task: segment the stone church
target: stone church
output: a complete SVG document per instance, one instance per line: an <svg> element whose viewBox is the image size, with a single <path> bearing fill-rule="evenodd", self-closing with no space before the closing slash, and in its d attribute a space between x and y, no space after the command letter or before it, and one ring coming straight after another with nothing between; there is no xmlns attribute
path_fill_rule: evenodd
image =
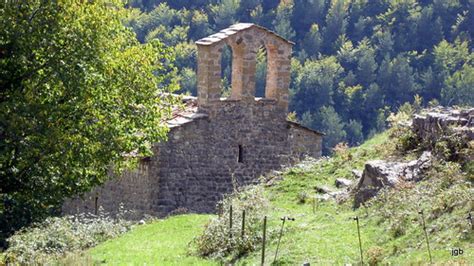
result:
<svg viewBox="0 0 474 266"><path fill-rule="evenodd" d="M198 55L198 97L183 97L184 107L174 110L172 119L168 121L169 128L168 141L155 144L153 157L142 159L137 169L110 180L103 185L86 194L67 201L63 207L64 213L94 212L100 207L111 213L116 213L122 205L124 209L134 211L138 218L144 214L163 216L176 210L187 210L191 212L214 212L218 201L222 199L223 195L232 191L234 184L243 185L257 182L259 177L273 170L277 170L306 156L321 157L322 134L287 120L292 47L293 43L262 27L247 23L240 23L197 41ZM226 44L232 49L232 82L231 95L225 99L221 98L221 53ZM256 54L260 46L267 50L267 71L265 97L255 98Z"/></svg>

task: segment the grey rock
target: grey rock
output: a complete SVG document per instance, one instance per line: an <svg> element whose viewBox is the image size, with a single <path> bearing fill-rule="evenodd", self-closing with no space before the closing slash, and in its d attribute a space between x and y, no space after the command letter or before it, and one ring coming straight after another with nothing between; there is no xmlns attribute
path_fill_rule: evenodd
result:
<svg viewBox="0 0 474 266"><path fill-rule="evenodd" d="M316 186L315 189L317 193L326 194L333 192L333 189L327 186L323 186L325 185L321 186Z"/></svg>
<svg viewBox="0 0 474 266"><path fill-rule="evenodd" d="M430 152L424 152L418 159L407 162L394 162L379 160L370 161L366 163L362 176L354 190L354 206L359 208L360 204L377 195L382 188L389 187L389 188L394 187L401 182L414 181L420 181L423 177L423 175L431 165L432 157Z"/></svg>
<svg viewBox="0 0 474 266"><path fill-rule="evenodd" d="M354 168L351 172L355 179L360 179L362 177L363 171L357 170L355 169Z"/></svg>
<svg viewBox="0 0 474 266"><path fill-rule="evenodd" d="M412 129L418 138L431 143L435 143L436 141L445 137L445 131L451 131L469 140L474 140L474 108L457 108L457 109L449 107L434 107L414 116L413 119L413 125Z"/></svg>
<svg viewBox="0 0 474 266"><path fill-rule="evenodd" d="M317 195L316 198L317 199L320 201L327 201L331 199L331 196L328 194L324 194L322 195Z"/></svg>
<svg viewBox="0 0 474 266"><path fill-rule="evenodd" d="M343 178L336 178L335 184L337 188L343 188L352 186L353 182L353 181Z"/></svg>

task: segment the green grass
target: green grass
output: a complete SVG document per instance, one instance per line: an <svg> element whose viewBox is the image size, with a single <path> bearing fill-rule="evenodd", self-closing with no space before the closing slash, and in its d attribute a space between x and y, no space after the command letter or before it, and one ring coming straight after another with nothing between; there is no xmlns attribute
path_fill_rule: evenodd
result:
<svg viewBox="0 0 474 266"><path fill-rule="evenodd" d="M180 215L141 226L139 226L128 233L113 240L108 241L91 249L88 253L92 258L96 262L112 265L211 265L215 265L215 262L188 255L188 244L202 229L204 225L208 220L211 215Z"/></svg>
<svg viewBox="0 0 474 266"><path fill-rule="evenodd" d="M428 262L425 240L417 212L419 204L426 211L427 227L430 232L433 259L435 263L474 264L474 239L472 230L466 233L467 225L464 215L473 210L472 199L469 205L469 194L466 201L466 187L472 189L469 181L457 182L455 178L466 178L442 163L429 180L421 182L416 187L386 194L391 197L391 202L384 202L383 198L370 204L368 208L361 208L354 211L350 201L340 205L332 201L321 202L317 201L316 212L313 214L312 199L316 194L314 187L318 185L334 186L335 177L342 177L353 179L351 169L362 169L365 162L369 160L398 156L394 150L394 142L390 140L387 132L376 136L359 147L344 151L332 158L292 168L284 173L284 179L272 186L266 187L265 192L271 203L271 210L268 217L269 230L278 232L281 224L280 217L291 216L297 220L287 222L279 250L277 264L290 265L297 265L307 261L314 265L357 264L360 260L356 223L352 218L356 215L360 217L361 234L364 259L366 263L370 260L397 265L404 264L422 264ZM200 234L204 225L211 216L207 215L181 215L138 227L129 233L91 249L88 253L96 261L112 265L148 264L159 265L212 265L218 262L190 255L188 243L196 236ZM235 261L237 265L259 265L261 258L261 248ZM273 262L277 245L277 238L273 237L267 244L265 259L267 263ZM399 236L395 236L391 233L399 219L405 222L401 228L404 232ZM464 249L464 255L457 257L451 257L451 247ZM299 196L303 191L309 196L305 203L298 203ZM411 158L414 154L402 154L406 158Z"/></svg>

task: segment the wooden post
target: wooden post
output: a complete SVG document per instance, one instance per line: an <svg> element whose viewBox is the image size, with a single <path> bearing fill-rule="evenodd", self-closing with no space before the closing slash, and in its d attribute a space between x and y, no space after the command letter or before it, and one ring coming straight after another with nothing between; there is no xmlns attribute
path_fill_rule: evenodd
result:
<svg viewBox="0 0 474 266"><path fill-rule="evenodd" d="M423 230L424 232L427 245L428 254L429 254L430 263L432 263L432 258L430 249L429 240L426 228L426 224L425 223L423 211L419 211L420 216L421 214L422 222Z"/></svg>
<svg viewBox="0 0 474 266"><path fill-rule="evenodd" d="M242 225L241 234L241 238L244 239L245 231L245 220L246 212L244 209L242 212Z"/></svg>
<svg viewBox="0 0 474 266"><path fill-rule="evenodd" d="M471 230L474 230L474 227L473 218L471 214L472 213L469 213L466 219L467 219L471 226Z"/></svg>
<svg viewBox="0 0 474 266"><path fill-rule="evenodd" d="M94 214L97 215L98 213L98 197L96 194L95 199L95 200L94 207L95 205Z"/></svg>
<svg viewBox="0 0 474 266"><path fill-rule="evenodd" d="M355 216L354 219L356 221L358 234L359 245L360 253L361 265L363 265L364 264L363 259L363 254L361 240L360 232L359 221L359 217L357 216Z"/></svg>
<svg viewBox="0 0 474 266"><path fill-rule="evenodd" d="M230 239L229 240L233 239L232 238L232 234L233 220L233 213L232 204L230 205L229 220L229 235Z"/></svg>
<svg viewBox="0 0 474 266"><path fill-rule="evenodd" d="M222 202L218 202L217 205L217 209L218 217L221 218L223 214L223 204Z"/></svg>
<svg viewBox="0 0 474 266"><path fill-rule="evenodd" d="M267 220L267 216L264 216L263 227L263 231L262 248L261 265L264 266L265 258L265 249L266 233L266 228Z"/></svg>

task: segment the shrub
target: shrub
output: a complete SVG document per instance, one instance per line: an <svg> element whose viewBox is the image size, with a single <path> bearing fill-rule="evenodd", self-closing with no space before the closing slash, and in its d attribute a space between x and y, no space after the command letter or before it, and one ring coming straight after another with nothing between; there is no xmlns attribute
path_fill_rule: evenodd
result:
<svg viewBox="0 0 474 266"><path fill-rule="evenodd" d="M377 265L381 263L384 257L384 251L381 247L375 246L368 248L367 253L368 261L369 265Z"/></svg>
<svg viewBox="0 0 474 266"><path fill-rule="evenodd" d="M261 186L255 185L233 193L225 198L218 204L223 209L222 214L218 217L212 218L206 226L202 234L194 239L192 243L196 250L196 252L199 256L223 259L227 256L232 258L236 258L254 250L261 241L262 237L262 226L263 218L269 205L267 199L263 196L264 192ZM243 237L241 231L242 211L246 210L245 225L245 233ZM233 225L230 230L230 208L231 204L233 211Z"/></svg>
<svg viewBox="0 0 474 266"><path fill-rule="evenodd" d="M396 149L401 152L413 150L417 148L421 141L416 135L410 128L405 128L399 127L391 131L392 133L392 138L393 136L396 140Z"/></svg>
<svg viewBox="0 0 474 266"><path fill-rule="evenodd" d="M113 238L129 230L133 223L119 218L111 218L102 213L101 215L82 214L74 216L55 217L51 217L40 223L34 224L17 232L8 239L9 247L5 253L5 259L7 263L16 264L44 264L62 257L68 253L77 251L92 247L108 239Z"/></svg>
<svg viewBox="0 0 474 266"><path fill-rule="evenodd" d="M349 149L349 145L345 142L340 142L342 143L338 143L333 149L333 153L344 161L348 161L352 160L352 156Z"/></svg>
<svg viewBox="0 0 474 266"><path fill-rule="evenodd" d="M306 203L306 202L308 198L308 193L306 191L302 191L298 193L297 200L298 198L298 203L302 204Z"/></svg>

